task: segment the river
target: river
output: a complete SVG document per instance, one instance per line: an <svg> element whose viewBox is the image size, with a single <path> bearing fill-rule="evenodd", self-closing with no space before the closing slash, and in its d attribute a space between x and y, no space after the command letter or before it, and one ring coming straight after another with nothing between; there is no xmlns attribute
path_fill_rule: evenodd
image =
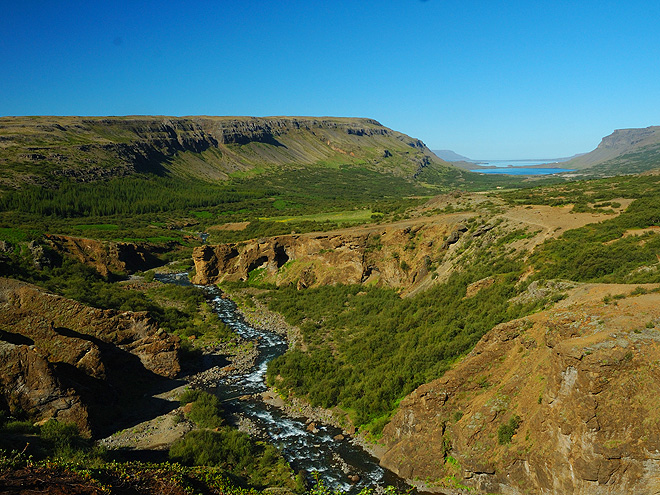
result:
<svg viewBox="0 0 660 495"><path fill-rule="evenodd" d="M379 466L378 460L349 438L340 441L333 439L343 432L332 426L315 423L315 431L311 431L303 420L287 416L281 410L266 403L261 399L261 394L267 390L265 379L268 362L285 352L288 346L284 337L273 332L254 328L243 320L234 302L221 296L221 291L214 287L202 287L206 292L215 312L223 322L244 339L258 342L258 356L254 367L247 373L233 376L222 380L211 390L222 399L224 408L232 414L246 419L278 449L296 472L304 471L311 482L314 472L330 489L356 493L366 487L372 488L394 486L401 492L410 488L403 480L390 471ZM155 276L162 282L189 285L187 274L163 274ZM359 481L353 483L348 476L359 476Z"/></svg>

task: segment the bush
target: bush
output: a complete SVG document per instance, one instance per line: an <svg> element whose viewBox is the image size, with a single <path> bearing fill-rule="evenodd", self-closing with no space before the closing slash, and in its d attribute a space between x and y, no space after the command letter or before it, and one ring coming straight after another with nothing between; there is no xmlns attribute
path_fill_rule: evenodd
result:
<svg viewBox="0 0 660 495"><path fill-rule="evenodd" d="M180 405L183 406L186 404L196 401L200 396L203 392L199 390L191 389L186 389L183 393L179 398Z"/></svg>
<svg viewBox="0 0 660 495"><path fill-rule="evenodd" d="M197 430L189 433L172 445L169 452L170 459L186 465L195 465L218 466L229 461L225 455L225 435L219 432L208 430Z"/></svg>
<svg viewBox="0 0 660 495"><path fill-rule="evenodd" d="M512 437L516 432L520 424L521 418L517 415L515 415L510 418L509 422L501 425L498 429L498 441L500 445L503 445L511 443Z"/></svg>
<svg viewBox="0 0 660 495"><path fill-rule="evenodd" d="M196 390L189 390L184 393L180 399L181 404L191 403L190 411L187 415L188 419L195 423L199 428L217 428L221 426L223 422L222 416L223 410L220 404L220 400L215 396L207 392Z"/></svg>
<svg viewBox="0 0 660 495"><path fill-rule="evenodd" d="M78 426L74 423L61 423L55 420L50 420L41 426L40 433L41 438L47 441L51 446L53 454L57 457L71 458L88 451L91 447L89 440L83 438L80 434Z"/></svg>
<svg viewBox="0 0 660 495"><path fill-rule="evenodd" d="M237 430L226 427L222 427L219 431L205 430L194 430L173 444L169 452L170 459L186 465L207 466L216 466L227 470L236 476L243 478L250 484L261 488L268 486L286 486L293 488L293 474L290 467L274 447L253 441L248 435Z"/></svg>

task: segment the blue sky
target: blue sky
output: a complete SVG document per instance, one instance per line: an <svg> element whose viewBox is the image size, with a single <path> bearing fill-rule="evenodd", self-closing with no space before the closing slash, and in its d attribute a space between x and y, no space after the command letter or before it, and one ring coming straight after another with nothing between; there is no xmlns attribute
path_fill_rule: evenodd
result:
<svg viewBox="0 0 660 495"><path fill-rule="evenodd" d="M0 115L294 115L371 117L392 128L423 140L431 149L449 149L476 159L547 158L593 150L604 136L619 128L660 125L660 42L656 31L660 21L660 2L559 1L433 0L363 0L322 2L242 0L181 2L169 1L39 1L5 2L0 17Z"/></svg>

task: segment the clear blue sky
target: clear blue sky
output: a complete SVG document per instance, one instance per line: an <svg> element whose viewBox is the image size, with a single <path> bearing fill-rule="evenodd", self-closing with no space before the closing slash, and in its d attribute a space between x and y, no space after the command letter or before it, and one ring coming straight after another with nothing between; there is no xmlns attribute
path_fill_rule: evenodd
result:
<svg viewBox="0 0 660 495"><path fill-rule="evenodd" d="M227 0L185 2L165 1L48 1L5 2L0 13L0 115L282 115L353 116L374 118L387 126L423 140L431 149L450 149L472 158L549 158L589 151L614 129L660 124L660 1L596 1L396 0L299 1Z"/></svg>

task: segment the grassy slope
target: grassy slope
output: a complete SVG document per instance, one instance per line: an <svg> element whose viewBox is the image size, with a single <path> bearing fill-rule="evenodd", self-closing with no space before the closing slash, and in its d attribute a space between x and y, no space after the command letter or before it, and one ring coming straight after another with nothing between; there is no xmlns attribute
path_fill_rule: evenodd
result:
<svg viewBox="0 0 660 495"><path fill-rule="evenodd" d="M660 226L660 178L652 176L602 180L508 193L503 197L517 205L573 203L577 212L586 209L602 212L616 198L638 198L621 214L565 233L540 245L533 254L512 250L512 243L529 233L497 228L497 216L475 220L459 244L452 274L448 281L407 299L400 299L394 291L372 287L324 287L300 292L288 286L273 290L266 297L272 309L285 315L290 323L300 325L307 351L295 350L274 361L269 368L269 380L285 392L306 396L312 403L326 407L338 406L350 412L355 423L378 433L402 398L414 388L439 376L496 324L513 319L552 302L557 294L551 294L523 305L512 304L511 299L524 292L532 281L542 284L549 279L566 279L580 282L651 283L660 281L659 262L660 234L649 227ZM481 290L474 296L466 297L467 286L494 276L495 283ZM477 234L482 221L496 226L487 235Z"/></svg>
<svg viewBox="0 0 660 495"><path fill-rule="evenodd" d="M78 170L96 167L104 169L139 170L212 180L239 173L254 173L275 167L317 164L333 168L347 164L360 166L400 176L412 177L423 162L442 168L451 167L436 157L420 142L368 119L278 117L270 118L229 117L4 117L0 119L0 162L3 166L2 177L6 185L16 184L34 177L45 177L52 181L58 170Z"/></svg>

